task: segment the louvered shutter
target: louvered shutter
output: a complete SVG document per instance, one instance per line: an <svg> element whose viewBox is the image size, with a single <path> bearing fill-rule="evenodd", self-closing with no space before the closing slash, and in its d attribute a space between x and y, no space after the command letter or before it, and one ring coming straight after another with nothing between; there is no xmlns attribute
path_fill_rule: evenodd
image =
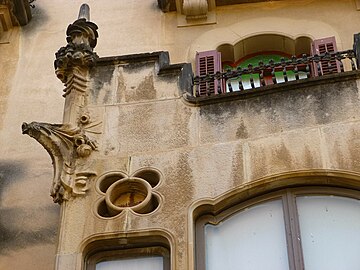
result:
<svg viewBox="0 0 360 270"><path fill-rule="evenodd" d="M209 74L213 74L221 71L221 53L214 50L209 51L199 52L196 53L196 76L203 76ZM222 83L217 80L214 81L206 82L201 82L198 86L197 91L197 95L201 96L206 95L218 94L218 89L219 85L222 93Z"/></svg>
<svg viewBox="0 0 360 270"><path fill-rule="evenodd" d="M335 37L327 37L329 38L317 39L319 40L314 40L311 47L311 54L313 55L317 54L318 55L323 54L327 52L337 52L337 49ZM329 61L321 60L320 63L321 74L319 74L318 69L316 63L314 63L313 68L313 75L316 76L329 74L336 73L340 72L340 64L334 59L333 59Z"/></svg>

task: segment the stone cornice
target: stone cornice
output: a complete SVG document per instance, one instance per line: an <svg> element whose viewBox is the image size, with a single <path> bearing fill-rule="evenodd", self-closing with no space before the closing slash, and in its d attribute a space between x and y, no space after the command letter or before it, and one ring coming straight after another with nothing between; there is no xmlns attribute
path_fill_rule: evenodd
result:
<svg viewBox="0 0 360 270"><path fill-rule="evenodd" d="M191 64L187 63L170 64L169 52L163 51L159 51L157 52L136 54L116 56L104 57L99 58L96 62L96 66L119 65L124 65L132 63L156 62L158 66L157 71L158 76L179 76L179 87L182 92L189 92L192 86L192 69Z"/></svg>

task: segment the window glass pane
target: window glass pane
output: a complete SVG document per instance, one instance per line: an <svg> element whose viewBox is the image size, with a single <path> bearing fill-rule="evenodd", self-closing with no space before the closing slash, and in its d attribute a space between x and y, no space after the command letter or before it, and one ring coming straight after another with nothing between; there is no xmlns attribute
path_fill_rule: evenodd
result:
<svg viewBox="0 0 360 270"><path fill-rule="evenodd" d="M305 265L305 270L336 270L340 269L345 270L359 269L360 261L360 201L348 198L332 196L305 196L297 198L297 202L303 252Z"/></svg>
<svg viewBox="0 0 360 270"><path fill-rule="evenodd" d="M261 269L272 270L279 270L288 269L288 263L286 239L282 205L281 200L271 201L248 208L238 213L217 226L209 225L205 225L206 253L206 270L231 270L235 269L248 270L257 270Z"/></svg>
<svg viewBox="0 0 360 270"><path fill-rule="evenodd" d="M96 264L96 270L163 270L163 258L159 256L157 257L132 258L130 260L129 258L117 260L107 261L101 262Z"/></svg>

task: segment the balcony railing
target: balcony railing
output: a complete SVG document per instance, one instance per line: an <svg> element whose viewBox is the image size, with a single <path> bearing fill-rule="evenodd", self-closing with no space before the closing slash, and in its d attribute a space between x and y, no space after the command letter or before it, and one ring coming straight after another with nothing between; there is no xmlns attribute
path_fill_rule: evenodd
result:
<svg viewBox="0 0 360 270"><path fill-rule="evenodd" d="M323 54L310 56L306 55L299 57L294 56L288 60L282 58L280 62L275 62L271 60L267 63L259 62L257 66L250 65L246 68L239 68L232 70L199 76L194 77L193 82L193 96L202 96L206 95L209 96L228 93L235 91L244 91L251 89L260 88L267 85L276 84L313 77L331 74L360 69L359 63L360 49L360 36L356 33L355 38L354 49L335 52L327 52Z"/></svg>

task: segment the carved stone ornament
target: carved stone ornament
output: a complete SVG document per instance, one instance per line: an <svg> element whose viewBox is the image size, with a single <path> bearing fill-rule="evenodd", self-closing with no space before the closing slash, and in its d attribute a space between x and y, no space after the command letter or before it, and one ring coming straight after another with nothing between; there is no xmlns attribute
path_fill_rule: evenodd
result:
<svg viewBox="0 0 360 270"><path fill-rule="evenodd" d="M84 129L67 125L32 122L31 124L23 123L22 128L22 133L30 136L37 140L47 151L50 155L52 159L54 168L54 177L51 192L54 202L60 203L64 200L68 200L73 195L84 195L88 187L88 178L97 174L89 171L76 171L76 159L86 158L95 150L97 150L97 146L95 141L88 138L85 134Z"/></svg>
<svg viewBox="0 0 360 270"><path fill-rule="evenodd" d="M183 8L183 14L187 16L185 17L188 19L202 19L207 17L208 8L208 4L207 0L184 0L182 8Z"/></svg>
<svg viewBox="0 0 360 270"><path fill-rule="evenodd" d="M86 102L86 95L89 69L95 62L98 57L93 51L94 47L96 46L98 34L96 24L89 22L90 14L90 9L87 4L83 4L80 9L79 16L76 21L68 26L66 34L68 44L64 47L60 48L56 54L55 67L57 76L65 85L65 95L64 124L53 124L34 122L29 124L23 123L22 128L22 132L36 139L48 152L52 158L54 169L54 177L51 192L54 202L60 203L64 200L68 200L71 196L84 195L88 189L89 179L97 174L87 169L90 168L89 157L94 150L97 150L96 142L88 137L88 134L98 134L102 132L98 129L101 125L101 121L91 121Z"/></svg>
<svg viewBox="0 0 360 270"><path fill-rule="evenodd" d="M66 34L68 35L66 39L68 43L65 47L61 47L55 55L56 59L54 63L55 68L55 72L58 78L65 84L72 79L73 71L73 67L83 67L87 69L95 64L95 63L98 58L97 54L93 50L96 46L98 35L97 29L98 29L97 25L93 23L86 20L86 18L80 18L68 26Z"/></svg>
<svg viewBox="0 0 360 270"><path fill-rule="evenodd" d="M111 171L104 174L97 179L97 190L103 197L96 206L96 210L99 217L106 218L113 218L127 211L135 213L139 215L144 214L149 214L155 211L160 204L161 200L160 196L156 190L160 183L162 178L160 171L154 168L147 167L138 170L129 176L126 172L116 171Z"/></svg>

